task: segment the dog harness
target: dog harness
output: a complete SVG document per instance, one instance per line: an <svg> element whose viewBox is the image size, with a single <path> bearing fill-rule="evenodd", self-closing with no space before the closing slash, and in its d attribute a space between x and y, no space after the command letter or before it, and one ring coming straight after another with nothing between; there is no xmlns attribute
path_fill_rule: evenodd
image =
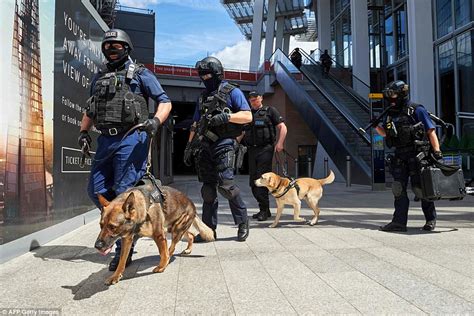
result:
<svg viewBox="0 0 474 316"><path fill-rule="evenodd" d="M289 184L280 195L276 196L273 197L278 198L279 198L285 195L290 189L295 188L297 192L298 196L299 194L300 189L296 181L296 179L293 179L289 177L287 178L290 179L290 183ZM277 192L281 185L282 182L281 179L276 189L271 192L272 195Z"/></svg>

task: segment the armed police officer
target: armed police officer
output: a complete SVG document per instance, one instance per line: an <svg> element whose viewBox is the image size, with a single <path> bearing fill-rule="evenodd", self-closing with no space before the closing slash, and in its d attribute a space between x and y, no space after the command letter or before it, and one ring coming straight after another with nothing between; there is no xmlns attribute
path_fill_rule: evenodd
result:
<svg viewBox="0 0 474 316"><path fill-rule="evenodd" d="M435 131L435 127L427 111L422 105L409 102L409 87L401 79L388 84L383 91L384 97L390 104L391 108L385 117L382 127L377 122L373 124L378 134L386 138L386 143L389 148L394 147L396 152L390 161L389 167L394 179L392 186L395 210L391 222L379 228L383 231L406 231L408 215L409 201L407 194L408 179L410 178L412 190L421 201L422 210L426 220L423 230L431 231L435 229L436 223L436 212L434 202L422 199L420 172L420 163L416 156L423 152L430 152L437 160L442 159L438 138Z"/></svg>
<svg viewBox="0 0 474 316"><path fill-rule="evenodd" d="M218 192L228 200L234 221L238 225L237 240L245 241L249 233L249 226L246 206L241 197L239 188L234 181L234 164L236 141L236 137L241 134L243 125L251 122L252 116L249 106L242 91L230 83L223 80L224 70L220 61L213 57L207 57L196 63L196 68L202 81L206 87L201 95L196 109L188 143L185 150L184 159L185 164L191 165L193 154L197 148L196 163L199 181L203 183L201 193L203 200L203 212L202 216L203 222L215 231L217 227ZM195 236L195 242L203 242L201 235Z"/></svg>
<svg viewBox="0 0 474 316"><path fill-rule="evenodd" d="M78 141L81 148L90 147L92 140L88 132L93 126L102 133L98 138L98 143L94 162L91 169L88 190L88 195L98 208L102 207L98 200L98 194L103 195L109 201L135 184L145 174L148 149L149 138L155 135L163 122L167 119L172 107L170 100L153 73L139 64L134 63L129 56L134 47L127 33L119 29L111 29L105 33L101 47L108 62L98 73L92 81L91 90L91 97L88 101L88 106L81 122L80 135ZM109 271L115 271L118 265L121 249L121 239L116 242L115 256L109 265ZM149 115L150 111L148 105L153 100L158 106L154 115ZM143 131L136 129L131 131L132 127L141 123ZM133 245L127 262L129 266L133 250Z"/></svg>
<svg viewBox="0 0 474 316"><path fill-rule="evenodd" d="M274 107L263 105L263 98L261 94L255 91L249 92L249 100L251 105L253 118L252 123L245 127L242 142L248 148L249 176L250 185L253 195L258 202L260 211L252 216L260 221L266 221L271 215L269 201L268 189L264 187L256 187L255 180L261 177L262 174L272 171L272 162L274 152L280 153L284 148L284 143L287 132L287 128L281 115ZM277 138L277 129L278 131L278 141Z"/></svg>

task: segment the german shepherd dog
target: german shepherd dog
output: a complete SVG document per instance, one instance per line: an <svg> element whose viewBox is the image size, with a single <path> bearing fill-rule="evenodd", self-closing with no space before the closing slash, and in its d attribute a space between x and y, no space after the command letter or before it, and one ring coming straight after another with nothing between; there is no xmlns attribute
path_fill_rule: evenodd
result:
<svg viewBox="0 0 474 316"><path fill-rule="evenodd" d="M206 241L214 241L213 231L201 221L196 212L196 208L192 201L182 192L167 186L161 186L163 200L162 203L156 202L151 198L151 194L155 189L153 184L149 183L144 185L132 188L121 194L111 201L106 200L102 195L98 195L99 201L102 206L100 224L101 230L95 243L95 248L104 255L108 254L117 240L122 237L122 246L119 264L114 274L107 279L105 284L110 285L117 283L121 278L134 239L141 237L151 237L157 244L160 256L160 261L153 271L160 273L165 270L177 244L185 234L188 242L187 247L181 254L191 254L194 236L189 230L192 225ZM172 240L169 249L167 244L166 233L171 233Z"/></svg>

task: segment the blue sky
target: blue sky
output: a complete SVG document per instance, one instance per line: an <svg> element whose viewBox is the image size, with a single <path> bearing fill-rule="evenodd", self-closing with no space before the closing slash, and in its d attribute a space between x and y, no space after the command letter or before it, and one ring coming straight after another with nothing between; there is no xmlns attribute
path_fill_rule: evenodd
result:
<svg viewBox="0 0 474 316"><path fill-rule="evenodd" d="M165 63L192 65L198 60L208 55L218 53L227 47L231 47L242 41L246 40L226 11L219 0L183 0L179 1L163 0L120 0L122 5L152 9L155 13L156 22L155 61Z"/></svg>

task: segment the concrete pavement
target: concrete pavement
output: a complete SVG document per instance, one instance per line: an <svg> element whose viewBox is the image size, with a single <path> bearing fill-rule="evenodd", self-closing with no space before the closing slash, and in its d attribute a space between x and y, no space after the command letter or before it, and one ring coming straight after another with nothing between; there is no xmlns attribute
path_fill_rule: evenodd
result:
<svg viewBox="0 0 474 316"><path fill-rule="evenodd" d="M393 200L391 192L372 192L369 187L357 186L346 188L344 184L335 183L325 187L325 194L321 201L321 217L318 225L313 227L292 221L292 211L287 207L278 228L267 228L271 221L261 222L252 221L250 235L246 243L235 242L236 230L226 201L221 197L220 213L217 243L195 244L192 255L186 257L176 256L163 274L153 274L152 270L159 260L157 247L151 239L143 238L138 241L133 263L127 268L123 279L116 285L107 288L103 282L110 273L106 267L111 255L103 258L93 247L99 228L98 221L85 225L38 249L0 265L0 312L4 308L46 308L69 315L148 315L217 314L221 315L272 314L474 314L474 197L468 197L462 201L436 203L439 217L436 232L425 232L419 229L425 222L418 202L412 202L407 233L385 233L377 230L378 226L391 220ZM177 177L173 186L187 193L196 203L200 212L200 186L194 177ZM251 214L256 213L257 205L247 186L248 179L243 176L238 179ZM312 213L303 201L302 216L310 219ZM175 250L177 254L186 247L182 241Z"/></svg>

